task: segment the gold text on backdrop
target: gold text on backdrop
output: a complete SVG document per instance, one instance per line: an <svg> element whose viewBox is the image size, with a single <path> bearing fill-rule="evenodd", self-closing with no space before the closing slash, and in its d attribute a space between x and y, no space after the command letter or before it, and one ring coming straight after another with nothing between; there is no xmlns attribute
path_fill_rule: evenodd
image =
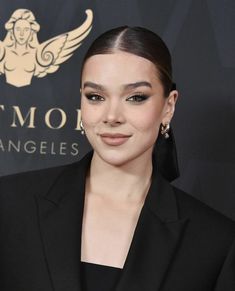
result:
<svg viewBox="0 0 235 291"><path fill-rule="evenodd" d="M11 121L10 127L18 128L16 127L35 128L37 125L37 107L30 107L27 111L23 110L25 112L22 112L21 108L18 106L14 106L14 105L10 107L10 108L12 116ZM64 127L67 121L67 116L68 114L63 109L56 107L58 108L51 108L46 111L44 117L44 121L46 126L51 129L60 129ZM80 109L76 109L76 114L74 128L76 130L81 130L80 123L81 125L81 113ZM6 113L6 109L5 105L0 105L0 116L5 113ZM53 118L57 115L57 120L55 125L55 120L53 123ZM71 116L71 111L69 115Z"/></svg>

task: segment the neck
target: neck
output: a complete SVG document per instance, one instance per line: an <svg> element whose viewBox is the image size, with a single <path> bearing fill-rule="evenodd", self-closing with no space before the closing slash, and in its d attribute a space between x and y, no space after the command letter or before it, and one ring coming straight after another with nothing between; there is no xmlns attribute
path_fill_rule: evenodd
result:
<svg viewBox="0 0 235 291"><path fill-rule="evenodd" d="M20 52L25 52L23 51L27 50L27 44L22 44L22 45L16 42L15 45L15 49L16 49Z"/></svg>
<svg viewBox="0 0 235 291"><path fill-rule="evenodd" d="M94 195L98 195L103 198L120 202L127 202L142 203L144 200L150 186L151 181L152 167L152 151L148 151L136 159L135 159L121 166L115 166L108 163L103 160L94 151L93 157L91 162L90 173L87 179L87 192Z"/></svg>

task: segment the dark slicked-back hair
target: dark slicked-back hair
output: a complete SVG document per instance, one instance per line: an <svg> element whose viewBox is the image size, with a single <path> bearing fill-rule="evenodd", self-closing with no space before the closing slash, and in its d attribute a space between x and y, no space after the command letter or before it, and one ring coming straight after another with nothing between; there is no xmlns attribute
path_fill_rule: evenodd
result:
<svg viewBox="0 0 235 291"><path fill-rule="evenodd" d="M94 55L101 54L111 54L117 51L121 51L133 54L144 58L149 60L155 65L158 76L163 86L164 90L164 96L167 97L172 89L174 89L174 84L172 80L172 73L171 56L169 51L163 40L155 33L145 28L141 27L134 27L122 26L107 31L102 34L97 38L93 42L89 48L83 60L81 73L87 59Z"/></svg>

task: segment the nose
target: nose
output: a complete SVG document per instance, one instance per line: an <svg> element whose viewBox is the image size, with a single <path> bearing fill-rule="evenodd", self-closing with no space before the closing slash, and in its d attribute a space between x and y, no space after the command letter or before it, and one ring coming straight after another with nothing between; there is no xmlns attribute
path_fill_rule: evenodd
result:
<svg viewBox="0 0 235 291"><path fill-rule="evenodd" d="M116 100L112 100L107 103L103 121L104 123L109 124L112 126L116 126L121 124L125 122L124 113L123 109L121 105L121 101Z"/></svg>
<svg viewBox="0 0 235 291"><path fill-rule="evenodd" d="M23 36L24 34L24 32L22 28L20 31L20 36Z"/></svg>

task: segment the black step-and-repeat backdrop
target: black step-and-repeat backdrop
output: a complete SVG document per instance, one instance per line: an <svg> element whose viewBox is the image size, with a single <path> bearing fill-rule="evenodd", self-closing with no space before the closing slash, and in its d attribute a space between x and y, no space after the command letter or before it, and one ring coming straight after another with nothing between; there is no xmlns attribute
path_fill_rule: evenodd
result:
<svg viewBox="0 0 235 291"><path fill-rule="evenodd" d="M235 88L235 0L229 0L167 0L163 1L149 0L118 0L87 1L71 0L10 0L2 0L0 11L0 170L0 176L35 169L39 169L69 163L79 159L91 148L80 131L80 98L79 85L81 61L89 45L95 37L106 30L120 25L143 26L157 32L165 41L170 49L173 59L174 79L180 93L174 118L172 124L176 137L181 176L173 183L228 216L235 219Z"/></svg>

